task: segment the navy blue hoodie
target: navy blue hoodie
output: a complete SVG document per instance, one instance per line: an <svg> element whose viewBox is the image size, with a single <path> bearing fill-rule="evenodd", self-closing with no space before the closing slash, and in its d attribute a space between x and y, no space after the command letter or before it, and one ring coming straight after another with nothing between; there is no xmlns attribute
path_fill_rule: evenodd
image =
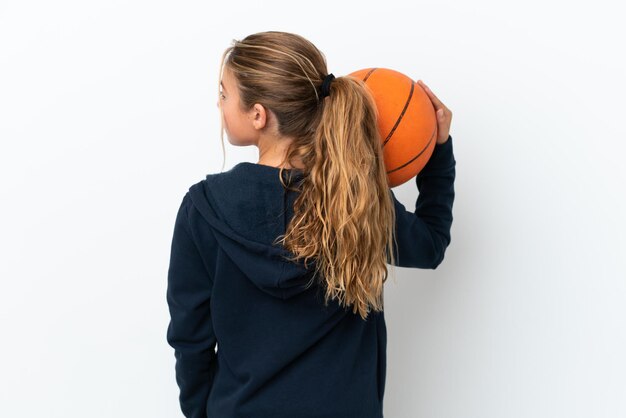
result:
<svg viewBox="0 0 626 418"><path fill-rule="evenodd" d="M171 318L167 330L167 341L175 350L175 371L181 409L186 418L382 418L386 372L386 326L383 312L370 312L366 321L334 300L324 307L322 287L317 284L305 288L313 273L315 263L305 265L287 261L283 257L294 255L272 242L283 233L293 214L293 204L298 192L283 189L279 176L280 168L243 161L225 172L210 175L190 187L179 208L174 226L166 297ZM419 193L415 212L407 211L389 188L395 204L397 246L394 266L434 269L441 263L450 240L454 194L455 164L451 136L445 143L436 145L429 161L415 178ZM300 169L289 169L293 182L303 179Z"/></svg>

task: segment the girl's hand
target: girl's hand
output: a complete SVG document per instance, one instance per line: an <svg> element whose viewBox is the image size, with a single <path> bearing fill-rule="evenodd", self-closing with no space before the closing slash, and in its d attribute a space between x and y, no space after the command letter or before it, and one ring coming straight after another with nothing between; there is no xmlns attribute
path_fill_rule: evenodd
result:
<svg viewBox="0 0 626 418"><path fill-rule="evenodd" d="M422 80L418 80L418 84L422 87L432 102L436 112L437 121L438 125L438 137L436 143L439 144L443 144L448 140L452 116L452 112L442 103L428 87L424 84Z"/></svg>

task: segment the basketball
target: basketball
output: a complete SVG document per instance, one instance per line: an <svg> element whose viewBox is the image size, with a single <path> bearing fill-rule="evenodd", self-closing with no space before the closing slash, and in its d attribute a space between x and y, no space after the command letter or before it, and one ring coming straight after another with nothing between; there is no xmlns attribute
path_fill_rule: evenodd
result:
<svg viewBox="0 0 626 418"><path fill-rule="evenodd" d="M395 187L404 183L418 174L426 164L433 152L437 136L437 121L434 107L430 99L422 87L405 74L391 69L383 68L367 68L352 72L347 75L364 81L374 97L378 113L378 125L383 148L385 166L387 171L389 187Z"/></svg>

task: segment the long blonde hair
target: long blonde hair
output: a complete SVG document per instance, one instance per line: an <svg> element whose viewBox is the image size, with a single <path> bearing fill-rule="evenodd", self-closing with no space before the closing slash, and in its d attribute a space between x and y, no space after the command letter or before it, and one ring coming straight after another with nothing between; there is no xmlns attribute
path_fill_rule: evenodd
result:
<svg viewBox="0 0 626 418"><path fill-rule="evenodd" d="M284 235L275 240L296 256L289 261L304 259L305 266L311 258L316 264L314 278L322 274L326 301L336 298L341 306L349 306L365 320L370 310L382 311L384 284L388 275L387 263L394 259L395 227L394 203L389 190L377 120L377 110L373 97L363 81L349 76L336 77L331 84L329 97L322 97L320 88L327 71L325 56L311 42L296 34L274 31L267 31L249 35L241 41L233 40L233 44L224 51L220 66L220 79L225 66L231 71L239 89L242 110L249 110L256 102L275 113L279 135L293 137L283 161L291 163L296 156L302 163L304 176L297 189L300 193L294 204L294 215ZM283 187L288 187L283 181L283 167L279 174ZM222 125L221 139L224 146Z"/></svg>

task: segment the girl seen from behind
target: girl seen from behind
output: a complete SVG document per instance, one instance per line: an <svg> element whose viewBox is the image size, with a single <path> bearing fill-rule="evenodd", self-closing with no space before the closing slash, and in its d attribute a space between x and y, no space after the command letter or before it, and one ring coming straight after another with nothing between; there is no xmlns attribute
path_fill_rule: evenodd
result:
<svg viewBox="0 0 626 418"><path fill-rule="evenodd" d="M258 163L241 162L228 171L209 175L189 188L182 200L175 223L168 277L167 299L171 317L166 338L175 351L181 409L186 417L382 417L386 362L386 329L383 310L383 287L388 275L388 265L434 269L441 263L450 240L454 194L455 163L449 131L452 114L429 89L425 88L438 114L438 137L431 159L415 178L419 193L415 212L408 212L388 187L374 100L362 80L329 74L324 55L309 41L297 34L272 31L253 34L227 48L221 60L219 103L223 129L235 146L257 145L259 152Z"/></svg>

